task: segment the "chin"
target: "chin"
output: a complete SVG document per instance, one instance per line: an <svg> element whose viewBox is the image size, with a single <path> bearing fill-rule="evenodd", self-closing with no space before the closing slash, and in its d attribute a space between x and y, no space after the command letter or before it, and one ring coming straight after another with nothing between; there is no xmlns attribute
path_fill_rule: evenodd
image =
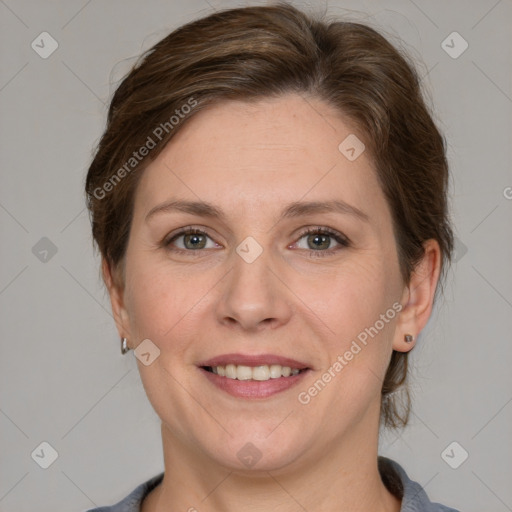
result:
<svg viewBox="0 0 512 512"><path fill-rule="evenodd" d="M211 455L215 462L233 471L256 475L261 471L263 477L269 471L277 471L287 467L294 463L306 449L304 441L304 435L297 431L293 432L284 429L279 433L266 429L261 433L257 427L252 429L241 429L232 437L227 436L222 442L214 441L205 448L205 452L211 452L210 446L218 447ZM246 432L245 436L242 432Z"/></svg>

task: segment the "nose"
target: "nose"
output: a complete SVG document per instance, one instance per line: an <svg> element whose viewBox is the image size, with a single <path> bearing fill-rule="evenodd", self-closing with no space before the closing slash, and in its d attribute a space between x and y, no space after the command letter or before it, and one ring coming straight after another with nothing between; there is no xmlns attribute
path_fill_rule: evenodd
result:
<svg viewBox="0 0 512 512"><path fill-rule="evenodd" d="M263 250L262 254L255 260L249 263L236 253L233 253L233 268L222 281L221 295L217 304L217 317L219 322L231 328L238 328L245 331L257 332L266 328L274 329L285 324L290 320L292 313L291 299L292 295L283 278L273 264L267 250Z"/></svg>

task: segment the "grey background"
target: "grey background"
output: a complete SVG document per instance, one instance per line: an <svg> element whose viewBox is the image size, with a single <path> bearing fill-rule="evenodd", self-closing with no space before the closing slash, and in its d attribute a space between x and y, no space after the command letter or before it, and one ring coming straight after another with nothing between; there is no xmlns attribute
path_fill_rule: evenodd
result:
<svg viewBox="0 0 512 512"><path fill-rule="evenodd" d="M0 0L1 75L0 290L1 350L0 369L0 511L77 511L118 501L138 484L163 470L159 422L144 393L132 352L122 357L107 295L99 279L99 260L92 250L89 223L82 190L85 172L105 123L107 103L118 81L139 54L182 23L211 13L213 9L250 4L245 2L211 0L171 1ZM452 179L452 208L458 243L458 259L448 277L444 295L413 353L414 415L405 432L383 434L380 452L400 462L412 477L423 485L432 499L471 512L512 510L512 377L511 366L512 294L512 203L511 142L512 106L512 0L390 1L328 1L328 12L353 21L363 21L384 32L397 45L398 37L417 60L424 86L436 112L436 120L448 140ZM51 56L43 60L30 45L43 30L50 33L60 46ZM440 455L451 442L457 441L470 455L461 466L453 470ZM470 44L467 50L455 60L440 45L455 30ZM59 454L49 469L42 469L30 455L46 440ZM293 2L320 10L326 2ZM48 245L47 237L58 252L40 252ZM457 447L451 460L463 453Z"/></svg>

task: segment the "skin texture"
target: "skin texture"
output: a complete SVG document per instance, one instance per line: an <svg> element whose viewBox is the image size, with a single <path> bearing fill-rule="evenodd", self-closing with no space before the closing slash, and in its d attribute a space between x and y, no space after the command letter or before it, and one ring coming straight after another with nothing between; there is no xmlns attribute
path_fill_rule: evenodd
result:
<svg viewBox="0 0 512 512"><path fill-rule="evenodd" d="M227 102L208 108L191 119L144 172L136 193L133 220L125 261L124 278L118 278L104 261L103 270L120 336L128 338L131 349L148 337L160 350L160 355L149 367L136 360L148 398L161 419L165 469L164 481L143 502L143 512L168 510L233 511L318 511L399 511L401 501L390 494L380 480L377 465L380 391L392 350L409 351L415 343L405 344L404 333L419 334L430 316L440 265L440 247L433 239L425 243L426 253L408 284L401 280L390 212L367 152L350 162L337 148L353 130L334 109L317 99L292 94L255 103ZM235 398L212 385L196 365L214 356L232 353L275 354L305 361L311 370L298 386L264 399ZM298 394L308 389L347 350L359 333L371 326L397 301L404 308L305 406L298 401ZM333 199L343 200L367 214L368 223L350 214L318 213L279 221L279 212L293 201L325 201ZM211 202L226 213L224 220L177 212L157 213L146 222L145 217L153 207L171 199ZM309 227L331 228L349 239L348 248L329 237L325 245L337 251L320 258L314 255L321 252L302 231ZM183 235L166 248L162 240L190 225L208 231L205 249L187 249ZM264 251L254 262L248 264L235 250L248 235L254 238ZM254 467L246 467L236 455L250 441L262 455Z"/></svg>

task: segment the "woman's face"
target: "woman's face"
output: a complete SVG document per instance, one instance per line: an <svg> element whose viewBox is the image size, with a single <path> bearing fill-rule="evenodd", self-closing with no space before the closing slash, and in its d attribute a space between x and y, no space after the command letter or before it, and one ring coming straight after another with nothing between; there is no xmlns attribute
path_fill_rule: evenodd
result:
<svg viewBox="0 0 512 512"><path fill-rule="evenodd" d="M168 440L222 466L241 469L253 466L267 470L317 459L345 441L367 443L378 427L382 383L394 343L404 336L397 323L406 288L401 280L390 211L367 153L355 145L351 129L331 107L316 99L291 95L255 103L227 102L197 113L144 172L136 193L132 226L125 261L125 286L120 298L118 327L133 349L145 339L144 356L137 362L145 390L164 427L163 431ZM205 232L183 235L184 228ZM180 201L181 208L173 208L169 203Z"/></svg>

